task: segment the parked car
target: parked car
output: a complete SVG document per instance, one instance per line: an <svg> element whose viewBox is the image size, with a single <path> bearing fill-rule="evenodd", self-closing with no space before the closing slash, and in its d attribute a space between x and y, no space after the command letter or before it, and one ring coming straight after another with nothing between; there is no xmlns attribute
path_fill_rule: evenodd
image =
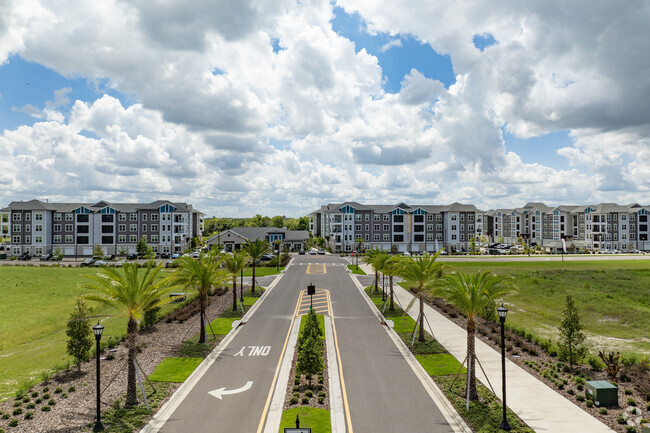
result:
<svg viewBox="0 0 650 433"><path fill-rule="evenodd" d="M309 252L310 255L316 255L318 252L318 250L312 249Z"/></svg>
<svg viewBox="0 0 650 433"><path fill-rule="evenodd" d="M200 252L196 251L194 251L191 255L191 257L196 259L200 258Z"/></svg>
<svg viewBox="0 0 650 433"><path fill-rule="evenodd" d="M137 260L138 258L137 254L133 253L127 255L127 260Z"/></svg>
<svg viewBox="0 0 650 433"><path fill-rule="evenodd" d="M29 255L29 253L25 252L17 258L18 260L23 261L28 261L32 259L32 256Z"/></svg>
<svg viewBox="0 0 650 433"><path fill-rule="evenodd" d="M318 254L321 255L325 255L326 252L324 248L323 250L322 248L318 250Z"/></svg>
<svg viewBox="0 0 650 433"><path fill-rule="evenodd" d="M81 262L80 266L84 267L88 267L93 265L95 263L95 259L89 258L90 259L85 259L85 260Z"/></svg>
<svg viewBox="0 0 650 433"><path fill-rule="evenodd" d="M261 262L270 261L274 258L274 255L267 253L260 257L259 261Z"/></svg>
<svg viewBox="0 0 650 433"><path fill-rule="evenodd" d="M165 252L164 252L160 254L160 258L163 259L168 259L170 258L170 254Z"/></svg>
<svg viewBox="0 0 650 433"><path fill-rule="evenodd" d="M102 259L102 260L109 261L110 261L115 259L115 255L111 254L109 255L105 255Z"/></svg>
<svg viewBox="0 0 650 433"><path fill-rule="evenodd" d="M180 257L180 254L179 253L175 253L171 255L171 259L176 259Z"/></svg>
<svg viewBox="0 0 650 433"><path fill-rule="evenodd" d="M44 254L39 257L39 260L42 261L47 261L54 260L54 255L51 253L47 253L49 254Z"/></svg>
<svg viewBox="0 0 650 433"><path fill-rule="evenodd" d="M107 266L108 264L108 262L104 260L96 260L93 265L97 267L103 266Z"/></svg>
<svg viewBox="0 0 650 433"><path fill-rule="evenodd" d="M302 249L301 249L298 254L301 255L305 255L305 251Z"/></svg>

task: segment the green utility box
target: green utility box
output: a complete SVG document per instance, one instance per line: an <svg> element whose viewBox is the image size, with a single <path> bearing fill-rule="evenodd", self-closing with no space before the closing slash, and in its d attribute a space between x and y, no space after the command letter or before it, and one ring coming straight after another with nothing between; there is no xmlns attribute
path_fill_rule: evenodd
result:
<svg viewBox="0 0 650 433"><path fill-rule="evenodd" d="M595 405L606 407L618 406L618 387L606 381L587 381L585 389L586 398L593 400Z"/></svg>

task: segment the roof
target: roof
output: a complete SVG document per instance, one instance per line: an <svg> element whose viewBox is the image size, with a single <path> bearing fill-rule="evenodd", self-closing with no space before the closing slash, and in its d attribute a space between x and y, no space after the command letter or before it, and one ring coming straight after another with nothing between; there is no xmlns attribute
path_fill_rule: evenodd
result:
<svg viewBox="0 0 650 433"><path fill-rule="evenodd" d="M7 208L3 209L4 211L15 210L39 210L59 212L65 213L72 212L76 209L83 206L94 212L98 212L102 209L108 207L112 208L119 212L129 213L133 213L139 210L155 210L165 204L169 204L181 212L194 212L202 214L202 212L195 210L190 204L165 200L160 200L149 203L113 203L102 200L94 203L55 203L43 202L39 200L34 199L27 201L15 201L9 204Z"/></svg>
<svg viewBox="0 0 650 433"><path fill-rule="evenodd" d="M284 234L284 239L287 241L303 241L309 238L309 231L287 230L287 228L265 227L234 227L211 237L210 240L218 238L225 234L229 233L229 232L249 240L266 239L269 234L280 233Z"/></svg>

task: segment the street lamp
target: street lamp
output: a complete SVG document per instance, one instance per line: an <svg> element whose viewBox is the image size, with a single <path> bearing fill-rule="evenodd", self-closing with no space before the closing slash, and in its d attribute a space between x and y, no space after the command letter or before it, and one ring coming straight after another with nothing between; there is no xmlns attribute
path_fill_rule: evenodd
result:
<svg viewBox="0 0 650 433"><path fill-rule="evenodd" d="M102 334L104 327L99 322L94 326L92 327L96 340L96 368L97 372L96 389L96 412L96 422L93 428L93 432L103 431L105 426L101 423L100 402L100 342Z"/></svg>
<svg viewBox="0 0 650 433"><path fill-rule="evenodd" d="M507 431L512 430L507 420L506 413L506 381L505 358L505 332L504 328L506 317L509 310L502 305L497 310L500 322L501 332L501 344L502 366L502 395L503 417L500 428Z"/></svg>

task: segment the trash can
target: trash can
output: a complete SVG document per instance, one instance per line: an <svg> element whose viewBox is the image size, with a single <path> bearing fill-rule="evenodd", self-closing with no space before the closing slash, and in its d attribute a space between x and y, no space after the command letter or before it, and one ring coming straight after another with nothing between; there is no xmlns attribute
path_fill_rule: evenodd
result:
<svg viewBox="0 0 650 433"><path fill-rule="evenodd" d="M593 400L594 404L597 406L609 407L618 406L618 387L606 381L586 381L585 394L586 398Z"/></svg>

